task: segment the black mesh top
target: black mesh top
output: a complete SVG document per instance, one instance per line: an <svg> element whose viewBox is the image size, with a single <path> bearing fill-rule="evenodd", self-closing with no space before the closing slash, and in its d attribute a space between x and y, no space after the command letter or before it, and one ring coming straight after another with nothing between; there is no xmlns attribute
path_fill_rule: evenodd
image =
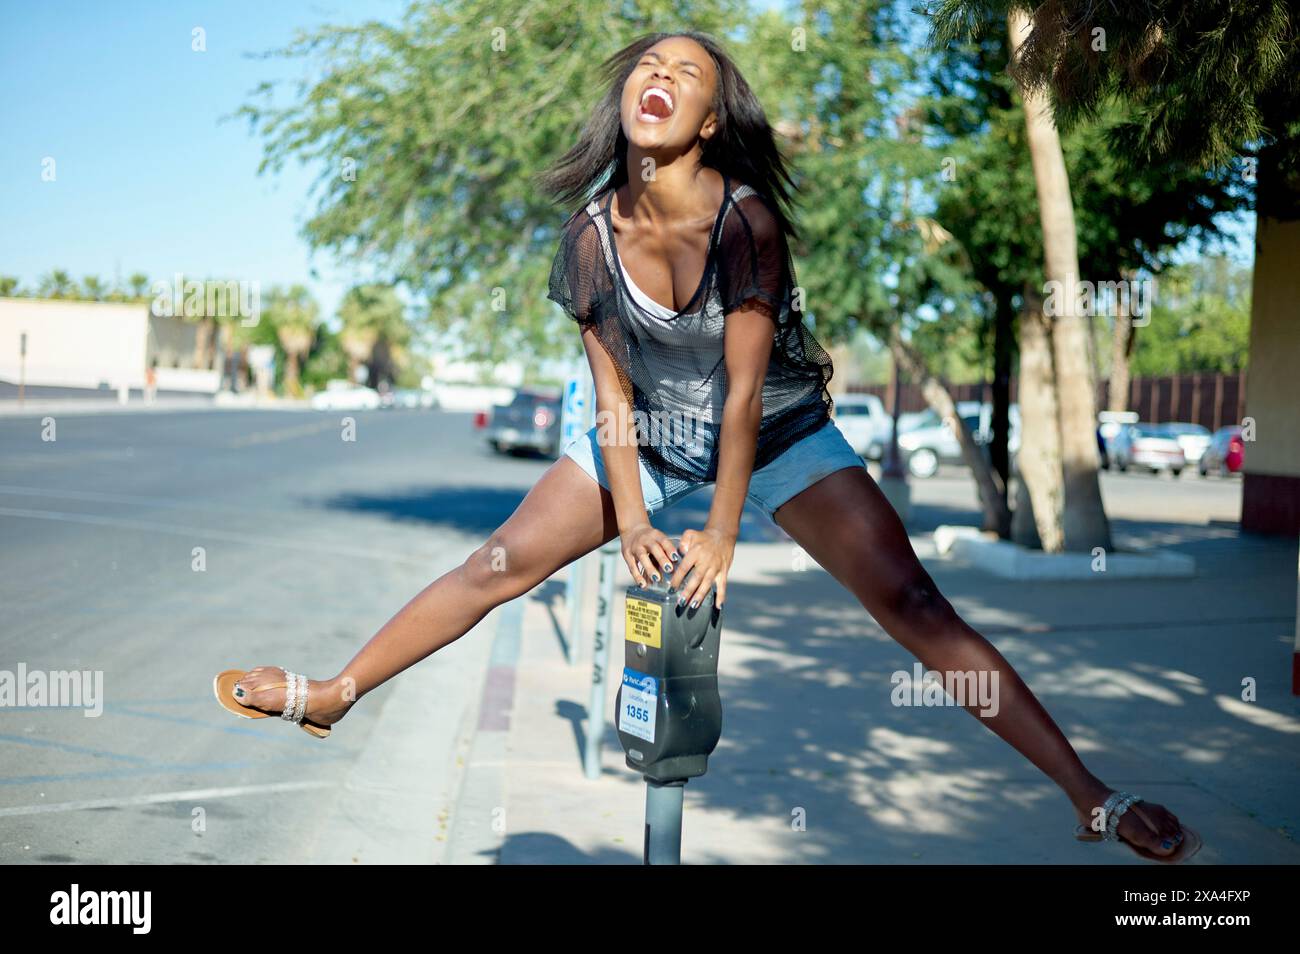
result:
<svg viewBox="0 0 1300 954"><path fill-rule="evenodd" d="M725 317L753 298L769 306L776 324L773 348L762 390L763 411L753 468L757 470L829 420L833 402L826 386L833 373L830 357L805 326L786 237L765 198L745 184L734 186L724 174L724 196L713 227L704 273L692 299L678 312L652 300L632 283L619 254L609 210L615 191L609 188L566 221L550 275L548 296L584 329L590 325L613 361L632 410L641 459L667 483L716 481L722 408L726 393L723 328Z"/></svg>

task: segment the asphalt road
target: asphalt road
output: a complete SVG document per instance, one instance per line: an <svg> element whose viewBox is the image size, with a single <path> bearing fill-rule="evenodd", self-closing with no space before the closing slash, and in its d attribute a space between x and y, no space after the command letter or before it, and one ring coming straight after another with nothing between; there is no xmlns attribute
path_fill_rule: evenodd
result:
<svg viewBox="0 0 1300 954"><path fill-rule="evenodd" d="M86 671L102 674L102 715L43 705L0 708L0 863L115 863L365 861L429 857L411 828L445 814L491 649L492 615L472 633L373 692L323 742L275 719L241 720L219 709L210 691L213 674L227 668L279 664L319 679L334 674L412 595L459 562L511 513L551 461L491 454L472 430L469 415L427 411L356 412L356 440L344 440L340 412L200 411L149 414L57 415L52 435L40 416L0 418L0 601L0 671ZM1122 519L1235 520L1240 508L1240 482L1129 475L1103 476L1103 492L1112 515ZM918 525L975 520L973 485L960 470L944 470L934 479L912 483ZM684 500L656 523L669 534L703 523L711 496L707 489ZM781 540L780 531L749 507L741 529L746 540Z"/></svg>
<svg viewBox="0 0 1300 954"><path fill-rule="evenodd" d="M102 672L102 715L88 718L82 709L38 706L0 709L0 862L130 862L297 861L339 855L342 846L320 837L366 797L366 785L384 786L363 758L389 696L402 683L434 679L439 695L431 725L400 725L427 760L424 782L437 788L449 743L480 685L490 639L460 640L368 696L324 741L277 720L241 720L217 707L211 681L220 669L278 664L320 679L334 674L411 596L459 562L511 513L550 462L495 456L474 436L468 415L413 411L356 412L356 441L342 440L341 412L215 412L57 416L53 440L43 440L41 418L0 419L0 599L5 607L0 636L0 670Z"/></svg>

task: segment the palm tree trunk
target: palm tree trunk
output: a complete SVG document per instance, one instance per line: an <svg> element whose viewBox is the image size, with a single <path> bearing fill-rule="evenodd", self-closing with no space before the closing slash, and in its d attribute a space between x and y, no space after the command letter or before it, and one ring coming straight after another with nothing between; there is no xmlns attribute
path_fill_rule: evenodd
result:
<svg viewBox="0 0 1300 954"><path fill-rule="evenodd" d="M284 382L285 393L293 397L298 397L302 393L299 378L299 353L295 350L288 350L286 354L286 362Z"/></svg>
<svg viewBox="0 0 1300 954"><path fill-rule="evenodd" d="M1065 491L1061 461L1059 422L1055 386L1054 355L1051 324L1043 313L1042 301L1032 288L1026 288L1019 322L1020 338L1019 400L1021 423L1021 438L1017 461L1020 489L1015 517L1012 523L1012 539L1021 545L1034 546L1036 541L1045 552L1056 553L1063 551L1065 536L1062 516Z"/></svg>
<svg viewBox="0 0 1300 954"><path fill-rule="evenodd" d="M1090 551L1097 547L1111 549L1110 532L1099 489L1095 394L1086 319L1079 314L1074 292L1079 276L1075 224L1068 178L1057 132L1051 120L1050 105L1045 90L1020 90L1026 121L1026 135L1032 161L1042 227L1046 278L1064 289L1049 338L1053 353L1058 417L1060 460L1064 478L1064 505L1062 515L1065 550ZM1011 54L1014 58L1031 23L1024 11L1014 8L1008 15ZM1044 537L1044 549L1050 549L1049 541Z"/></svg>

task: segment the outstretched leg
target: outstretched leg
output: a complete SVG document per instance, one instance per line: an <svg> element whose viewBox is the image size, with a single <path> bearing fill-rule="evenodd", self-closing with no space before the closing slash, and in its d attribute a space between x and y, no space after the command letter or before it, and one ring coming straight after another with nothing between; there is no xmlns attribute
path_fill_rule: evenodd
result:
<svg viewBox="0 0 1300 954"><path fill-rule="evenodd" d="M561 457L535 484L510 518L459 566L452 569L417 594L373 636L335 678L309 683L307 720L326 726L338 720L366 693L465 634L497 606L526 593L566 565L606 543L619 534L611 494L568 457ZM278 714L285 705L284 688L258 690L258 685L279 681L281 669L259 666L239 681L249 693L242 701L249 706Z"/></svg>
<svg viewBox="0 0 1300 954"><path fill-rule="evenodd" d="M1092 823L1093 808L1101 806L1111 789L1088 771L1066 738L1013 668L994 646L962 620L918 560L899 517L865 468L846 468L826 476L778 508L773 519L815 560L853 593L885 630L928 669L942 673L995 672L999 706L994 716L981 715L978 700L963 707L1016 749L1063 789L1084 824ZM1143 802L1119 817L1119 835L1158 854L1173 853L1180 828L1176 817L1159 805ZM1140 820L1144 814L1156 828L1154 832ZM1166 838L1173 847L1161 847Z"/></svg>

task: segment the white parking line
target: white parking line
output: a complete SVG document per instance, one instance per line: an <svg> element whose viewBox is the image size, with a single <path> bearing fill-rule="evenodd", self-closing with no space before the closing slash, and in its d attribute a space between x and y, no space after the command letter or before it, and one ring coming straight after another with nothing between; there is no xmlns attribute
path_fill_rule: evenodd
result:
<svg viewBox="0 0 1300 954"><path fill-rule="evenodd" d="M173 802L200 801L205 799L224 798L335 787L335 783L323 781L304 781L220 788L213 788L159 793L124 797L0 808L0 817L6 817L107 808L114 808Z"/></svg>
<svg viewBox="0 0 1300 954"><path fill-rule="evenodd" d="M298 542L235 533L213 529L167 524L144 520L100 516L90 514L0 507L0 516L79 523L164 533L201 539L214 539L255 546L268 546L308 552L314 555L328 554L376 560L393 563L407 563L427 567L434 558L402 555L402 551L394 552L375 551L358 548L321 543L313 541Z"/></svg>

